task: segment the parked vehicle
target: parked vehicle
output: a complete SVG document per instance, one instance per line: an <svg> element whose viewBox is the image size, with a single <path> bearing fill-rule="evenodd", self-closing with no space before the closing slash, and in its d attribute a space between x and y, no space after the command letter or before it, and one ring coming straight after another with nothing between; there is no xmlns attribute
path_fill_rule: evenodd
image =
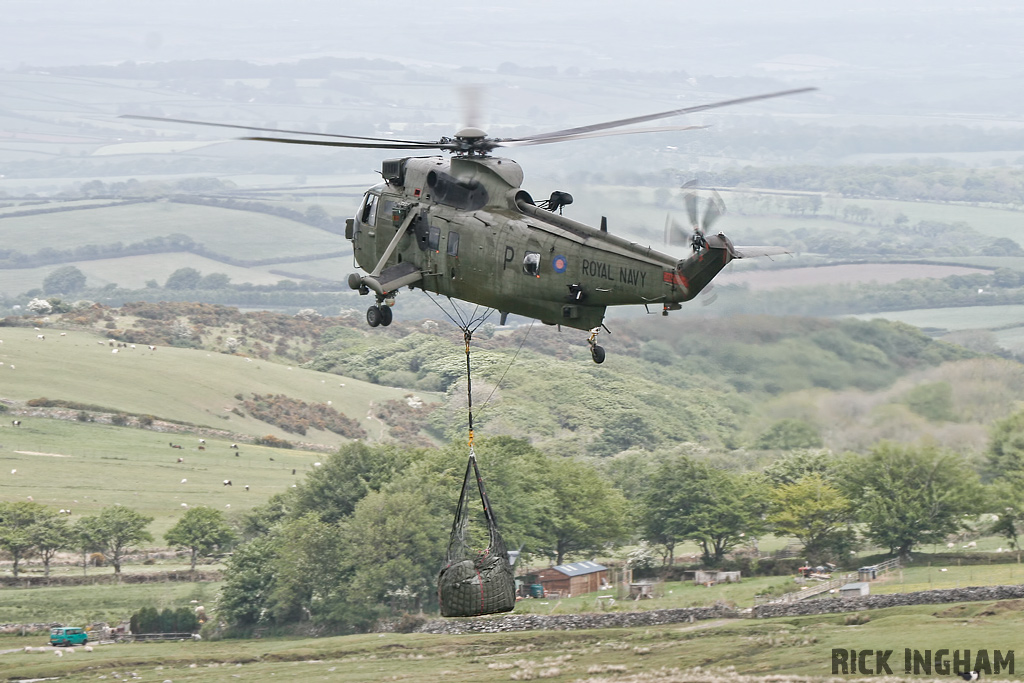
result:
<svg viewBox="0 0 1024 683"><path fill-rule="evenodd" d="M53 627L50 632L50 644L56 646L68 646L83 645L88 642L88 635L84 629L75 627Z"/></svg>

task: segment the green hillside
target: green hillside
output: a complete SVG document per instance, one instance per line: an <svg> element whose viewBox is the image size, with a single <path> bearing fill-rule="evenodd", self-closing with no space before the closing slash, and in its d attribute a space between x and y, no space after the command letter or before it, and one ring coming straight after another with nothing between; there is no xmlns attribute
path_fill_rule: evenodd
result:
<svg viewBox="0 0 1024 683"><path fill-rule="evenodd" d="M373 438L380 438L383 428L379 420L368 417L371 404L403 399L408 391L287 365L223 353L161 345L153 351L144 342L118 349L97 332L67 331L64 337L53 327L37 331L32 327L0 327L0 360L3 364L0 398L20 402L42 397L99 406L110 410L145 415L254 437L271 434L283 439L335 446L345 439L329 431L312 429L302 437L241 413L239 395L248 399L253 394L282 394L308 402L331 403L336 410L360 423Z"/></svg>

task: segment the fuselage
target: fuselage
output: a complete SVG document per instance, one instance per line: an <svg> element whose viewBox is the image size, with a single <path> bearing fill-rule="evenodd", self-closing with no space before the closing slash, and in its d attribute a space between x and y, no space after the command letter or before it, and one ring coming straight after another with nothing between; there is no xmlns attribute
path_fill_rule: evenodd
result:
<svg viewBox="0 0 1024 683"><path fill-rule="evenodd" d="M413 264L422 277L409 286L511 313L581 329L590 329L601 325L607 305L651 304L669 306L693 298L731 258L729 250L705 248L684 261L537 207L521 186L524 174L516 162L503 158L474 156L409 158L384 162L385 182L367 191L350 233L358 266L370 273L401 264ZM391 245L393 249L384 263L381 259ZM398 230L405 233L393 246Z"/></svg>

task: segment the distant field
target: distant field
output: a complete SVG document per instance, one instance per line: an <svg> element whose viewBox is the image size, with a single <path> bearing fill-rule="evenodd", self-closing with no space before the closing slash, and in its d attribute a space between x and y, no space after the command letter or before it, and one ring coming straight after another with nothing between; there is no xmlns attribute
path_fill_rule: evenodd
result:
<svg viewBox="0 0 1024 683"><path fill-rule="evenodd" d="M955 275L963 275L990 272L967 267L918 264L869 264L825 266L761 271L725 271L716 278L715 283L725 285L731 284L748 286L753 292L788 287L814 286L828 284L859 283L890 283L905 279L940 278Z"/></svg>
<svg viewBox="0 0 1024 683"><path fill-rule="evenodd" d="M261 213L170 202L158 202L18 217L4 218L0 224L6 235L46 235L48 245L70 248L92 244L107 244L117 242L128 244L177 233L187 235L210 250L240 259L256 259L285 256L301 256L337 250L343 238L305 224ZM14 246L25 251L34 251L32 243Z"/></svg>
<svg viewBox="0 0 1024 683"><path fill-rule="evenodd" d="M0 623L15 623L19 624L57 622L72 625L87 625L96 622L107 622L115 625L145 607L158 609L190 607L192 599L205 606L213 606L220 583L163 582L159 583L115 585L109 584L69 587L45 587L17 590L7 589L0 591ZM59 567L60 572L83 573L80 567ZM0 638L0 651L7 648ZM41 636L36 636L36 640L46 640ZM96 569L90 569L89 574L95 573Z"/></svg>
<svg viewBox="0 0 1024 683"><path fill-rule="evenodd" d="M872 313L848 316L863 320L868 320L880 318L888 320L898 320L922 328L934 328L950 330L979 329L986 329L1024 323L1024 305L959 307L930 309L918 309L902 311Z"/></svg>
<svg viewBox="0 0 1024 683"><path fill-rule="evenodd" d="M198 450L199 440L193 435L172 434L134 428L24 417L20 427L13 427L6 418L0 430L0 500L15 501L33 500L56 509L71 509L73 519L119 503L157 519L149 529L157 538L153 546L164 546L162 535L176 521L187 506L208 505L235 516L267 500L272 495L288 488L328 454L241 444L237 456L229 441L207 437L204 451ZM170 442L184 446L180 449L169 447ZM223 480L232 480L232 486L224 486Z"/></svg>
<svg viewBox="0 0 1024 683"><path fill-rule="evenodd" d="M91 333L71 331L60 337L56 330L45 330L46 340L39 340L33 328L1 328L0 355L0 398L20 400L42 397L83 402L256 436L270 434L290 440L335 445L345 440L334 433L312 430L305 436L291 434L265 423L230 412L238 403L235 394L280 393L309 402L332 402L333 408L358 421L377 439L383 429L378 421L368 419L369 403L403 398L407 390L379 386L349 378L225 354L167 347L150 351L144 344L114 354L100 336Z"/></svg>
<svg viewBox="0 0 1024 683"><path fill-rule="evenodd" d="M233 284L248 283L259 285L274 284L285 278L257 268L246 268L230 265L186 252L167 253L75 262L24 269L0 269L0 294L15 296L35 288L41 288L46 277L55 270L66 265L73 265L86 275L88 287L101 287L113 282L123 288L142 289L147 281L156 280L162 287L170 274L179 268L190 267L199 270L202 274L223 273L230 277ZM287 268L287 264L276 266Z"/></svg>

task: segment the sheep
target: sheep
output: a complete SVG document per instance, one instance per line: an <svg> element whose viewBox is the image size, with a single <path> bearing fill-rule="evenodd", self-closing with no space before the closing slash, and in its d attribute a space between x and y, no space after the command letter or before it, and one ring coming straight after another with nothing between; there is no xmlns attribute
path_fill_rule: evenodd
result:
<svg viewBox="0 0 1024 683"><path fill-rule="evenodd" d="M85 645L83 648L83 650L87 652L91 652L93 651L93 647L89 645Z"/></svg>
<svg viewBox="0 0 1024 683"><path fill-rule="evenodd" d="M54 652L56 656L61 657L63 657L63 651L59 650L55 650Z"/></svg>
<svg viewBox="0 0 1024 683"><path fill-rule="evenodd" d="M182 485L183 484L187 483L187 478L183 478L181 481Z"/></svg>
<svg viewBox="0 0 1024 683"><path fill-rule="evenodd" d="M117 354L119 350L120 349L115 348L113 349L112 350L112 354Z"/></svg>
<svg viewBox="0 0 1024 683"><path fill-rule="evenodd" d="M236 451L235 453L235 457L240 457L240 452Z"/></svg>
<svg viewBox="0 0 1024 683"><path fill-rule="evenodd" d="M41 334L39 334L38 336L37 334L37 339L41 340L45 340L45 335Z"/></svg>
<svg viewBox="0 0 1024 683"><path fill-rule="evenodd" d="M249 485L245 485L244 488L244 490L248 492L250 490L250 486Z"/></svg>
<svg viewBox="0 0 1024 683"><path fill-rule="evenodd" d="M205 446L200 445L199 447L198 445L198 450L202 451L206 451Z"/></svg>
<svg viewBox="0 0 1024 683"><path fill-rule="evenodd" d="M12 426L18 427L19 426L22 424L20 420L14 419L16 420L12 420Z"/></svg>
<svg viewBox="0 0 1024 683"><path fill-rule="evenodd" d="M29 495L28 497L27 495L27 501L30 502L34 502L34 500L33 496Z"/></svg>
<svg viewBox="0 0 1024 683"><path fill-rule="evenodd" d="M200 438L199 441L200 444L204 444L205 446L206 442L205 439Z"/></svg>
<svg viewBox="0 0 1024 683"><path fill-rule="evenodd" d="M156 350L156 346L152 345L148 345L148 349L152 351L154 351Z"/></svg>
<svg viewBox="0 0 1024 683"><path fill-rule="evenodd" d="M105 342L101 340L99 340L98 339L97 344L101 345L105 345Z"/></svg>
<svg viewBox="0 0 1024 683"><path fill-rule="evenodd" d="M226 479L224 480L223 481L223 486L231 486L233 485L231 480L230 479Z"/></svg>
<svg viewBox="0 0 1024 683"><path fill-rule="evenodd" d="M977 548L977 543L974 541L970 541L965 547L972 549Z"/></svg>
<svg viewBox="0 0 1024 683"><path fill-rule="evenodd" d="M67 336L66 332L61 332L60 335L62 337Z"/></svg>
<svg viewBox="0 0 1024 683"><path fill-rule="evenodd" d="M180 457L178 458L177 459L177 463L183 463L184 461L184 459Z"/></svg>
<svg viewBox="0 0 1024 683"><path fill-rule="evenodd" d="M238 446L236 443L232 443L230 447L232 449L238 450Z"/></svg>
<svg viewBox="0 0 1024 683"><path fill-rule="evenodd" d="M950 542L946 544L947 549L953 549L955 546L955 544L951 542Z"/></svg>
<svg viewBox="0 0 1024 683"><path fill-rule="evenodd" d="M75 649L71 647L67 647L65 651L69 654L73 654L75 653Z"/></svg>

